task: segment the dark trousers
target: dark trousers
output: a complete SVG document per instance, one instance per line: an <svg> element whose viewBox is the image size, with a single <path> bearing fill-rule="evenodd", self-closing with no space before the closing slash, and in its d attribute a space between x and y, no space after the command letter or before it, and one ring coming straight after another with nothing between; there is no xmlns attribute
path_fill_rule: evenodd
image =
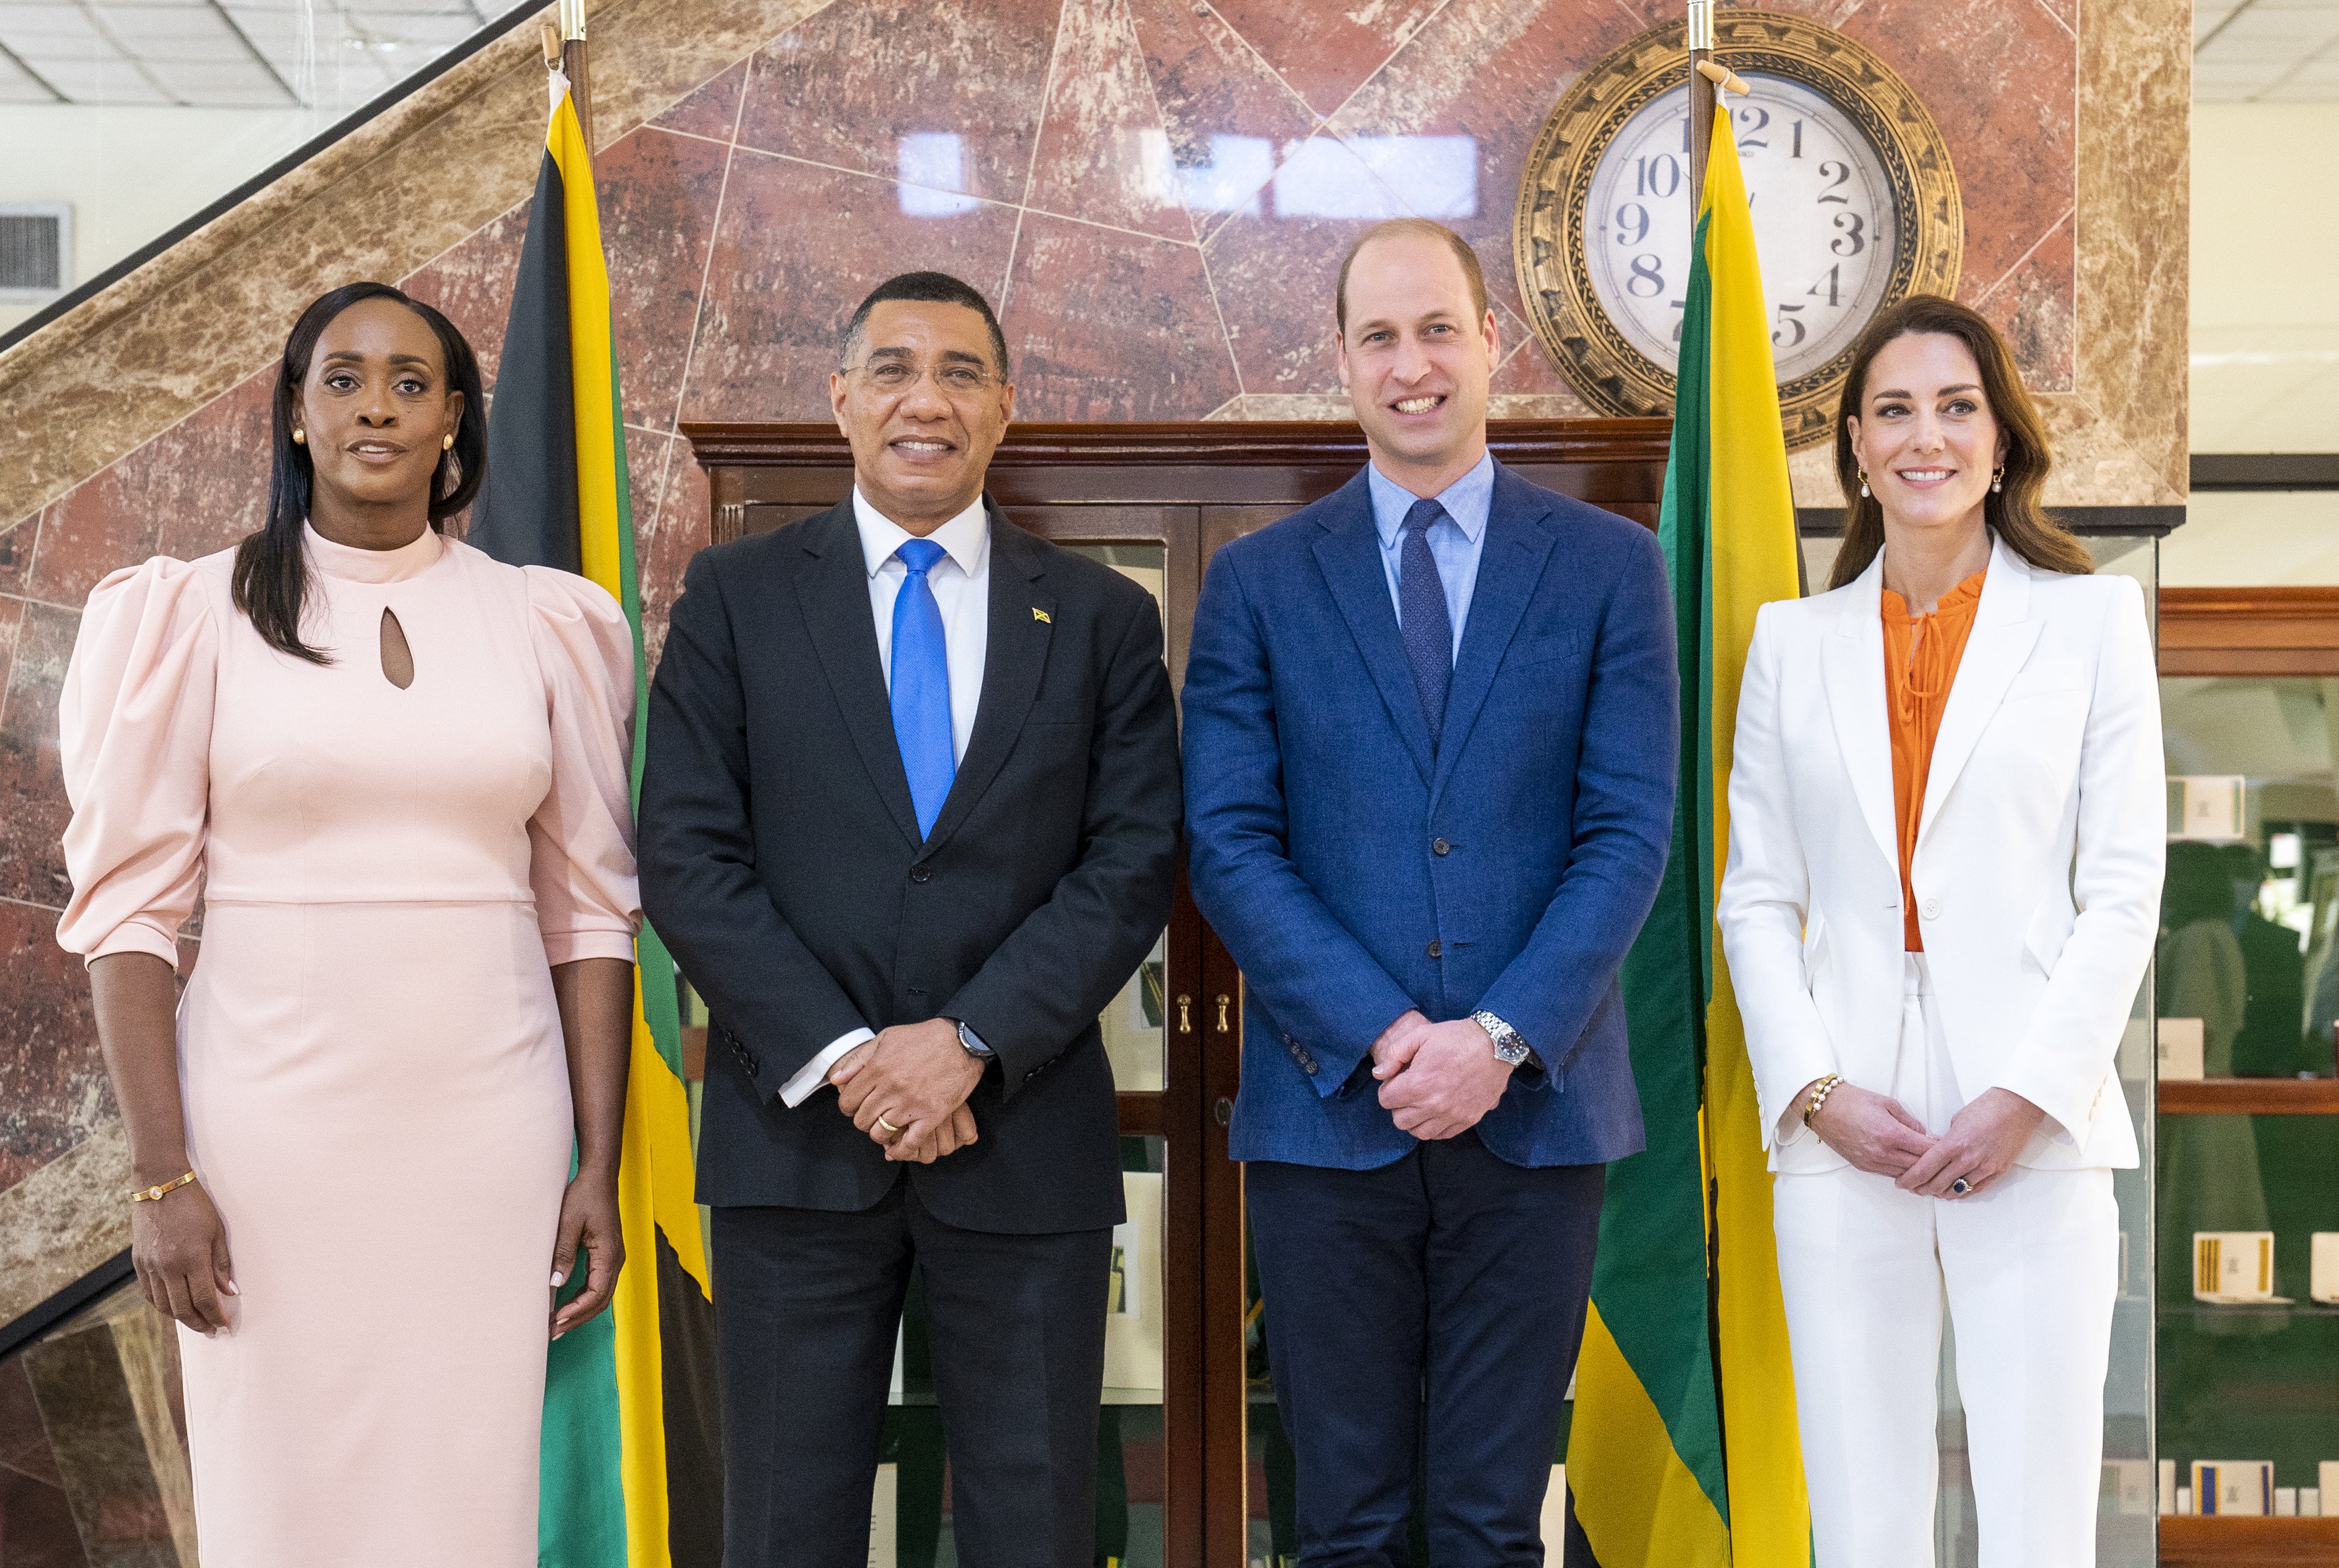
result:
<svg viewBox="0 0 2339 1568"><path fill-rule="evenodd" d="M1111 1231L1006 1236L961 1229L933 1218L906 1180L870 1210L834 1212L784 1208L724 1208L714 1210L716 1296L725 1456L725 1568L862 1568L867 1558L870 1514L899 1322L913 1268L921 1274L928 1307L932 1366L951 1467L952 1507L958 1560L971 1568L1089 1568L1094 1549L1093 1494Z"/></svg>
<svg viewBox="0 0 2339 1568"><path fill-rule="evenodd" d="M1295 1453L1298 1560L1304 1568L1398 1568L1411 1560L1406 1538L1417 1473L1426 1474L1428 1563L1444 1568L1542 1563L1539 1515L1549 1484L1562 1405L1580 1344L1596 1242L1604 1167L1515 1167L1487 1151L1473 1131L1420 1145L1395 1163L1365 1172L1260 1161L1247 1165L1246 1188L1277 1404Z"/></svg>

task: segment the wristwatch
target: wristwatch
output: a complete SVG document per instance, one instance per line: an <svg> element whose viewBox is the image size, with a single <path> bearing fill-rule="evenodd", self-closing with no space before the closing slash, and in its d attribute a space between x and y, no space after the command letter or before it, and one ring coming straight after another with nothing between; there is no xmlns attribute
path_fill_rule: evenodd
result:
<svg viewBox="0 0 2339 1568"><path fill-rule="evenodd" d="M1479 1011L1471 1014L1472 1020L1490 1037L1495 1057L1505 1064L1515 1068L1529 1061L1534 1056L1533 1050L1515 1028L1490 1011Z"/></svg>
<svg viewBox="0 0 2339 1568"><path fill-rule="evenodd" d="M957 1037L962 1048L970 1057L987 1064L996 1060L996 1054L963 1020L955 1021Z"/></svg>

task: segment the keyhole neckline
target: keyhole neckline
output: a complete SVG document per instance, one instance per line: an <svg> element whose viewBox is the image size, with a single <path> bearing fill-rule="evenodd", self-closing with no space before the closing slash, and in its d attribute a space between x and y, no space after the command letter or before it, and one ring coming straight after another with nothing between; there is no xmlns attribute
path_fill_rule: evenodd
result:
<svg viewBox="0 0 2339 1568"><path fill-rule="evenodd" d="M380 639L379 666L384 680L395 688L403 691L412 688L416 674L411 646L402 623L391 607L384 606L379 624ZM399 679L399 667L402 666L405 679Z"/></svg>

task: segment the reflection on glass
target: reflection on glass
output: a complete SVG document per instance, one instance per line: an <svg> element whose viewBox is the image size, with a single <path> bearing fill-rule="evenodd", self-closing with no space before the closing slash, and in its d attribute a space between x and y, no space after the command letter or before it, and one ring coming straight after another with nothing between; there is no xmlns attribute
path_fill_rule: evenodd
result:
<svg viewBox="0 0 2339 1568"><path fill-rule="evenodd" d="M2238 808L2172 816L2158 981L2161 1018L2199 1021L2205 1076L2282 1079L2334 1074L2334 1020L2339 1001L2339 681L2312 677L2230 676L2163 679L2164 730L2172 802L2239 789ZM2339 1458L2339 1307L2311 1300L2312 1235L2339 1228L2339 1119L2321 1116L2166 1115L2158 1122L2160 1454L2186 1475L2194 1460L2271 1462L2277 1490L2319 1488L2321 1463ZM2213 1229L2273 1233L2273 1293L2294 1305L2239 1306L2196 1300L2193 1235Z"/></svg>
<svg viewBox="0 0 2339 1568"><path fill-rule="evenodd" d="M901 136L897 149L900 210L906 215L919 217L949 217L973 211L982 204L974 196L967 193L963 139L954 133L918 133Z"/></svg>
<svg viewBox="0 0 2339 1568"><path fill-rule="evenodd" d="M1108 1303L1105 1379L1100 1394L1095 1560L1134 1568L1159 1568L1163 1561L1163 1514L1167 1476L1162 1419L1164 1141L1157 1137L1121 1139L1124 1192L1129 1218L1115 1229ZM889 1568L952 1568L958 1560L952 1534L948 1462L932 1380L928 1323L922 1283L913 1276L905 1310L873 1513L871 1563Z"/></svg>
<svg viewBox="0 0 2339 1568"><path fill-rule="evenodd" d="M0 1560L11 1564L133 1563L196 1568L192 1484L186 1451L176 1328L148 1307L132 1283L122 1286L0 1362Z"/></svg>
<svg viewBox="0 0 2339 1568"><path fill-rule="evenodd" d="M1412 215L1443 220L1476 215L1477 143L1469 136L1398 135L1340 139L1325 134L1285 146L1285 161L1276 171L1272 188L1278 216L1376 220Z"/></svg>

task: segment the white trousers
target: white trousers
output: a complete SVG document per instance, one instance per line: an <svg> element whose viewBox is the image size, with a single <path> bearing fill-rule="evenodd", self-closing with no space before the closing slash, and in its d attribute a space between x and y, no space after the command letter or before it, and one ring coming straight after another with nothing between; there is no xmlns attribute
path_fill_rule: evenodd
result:
<svg viewBox="0 0 2339 1568"><path fill-rule="evenodd" d="M1938 1374L1944 1296L1957 1334L1957 1370L1979 1524L1980 1568L2092 1568L2101 1470L2103 1400L2118 1268L2118 1217L2109 1169L2040 1170L2017 1165L1979 1193L1950 1201L1910 1195L1886 1178L1848 1168L1774 1178L1774 1221L1818 1568L1930 1568L1940 1464L1937 1437ZM1937 1135L1960 1107L1921 955L1909 954L1894 1097Z"/></svg>

